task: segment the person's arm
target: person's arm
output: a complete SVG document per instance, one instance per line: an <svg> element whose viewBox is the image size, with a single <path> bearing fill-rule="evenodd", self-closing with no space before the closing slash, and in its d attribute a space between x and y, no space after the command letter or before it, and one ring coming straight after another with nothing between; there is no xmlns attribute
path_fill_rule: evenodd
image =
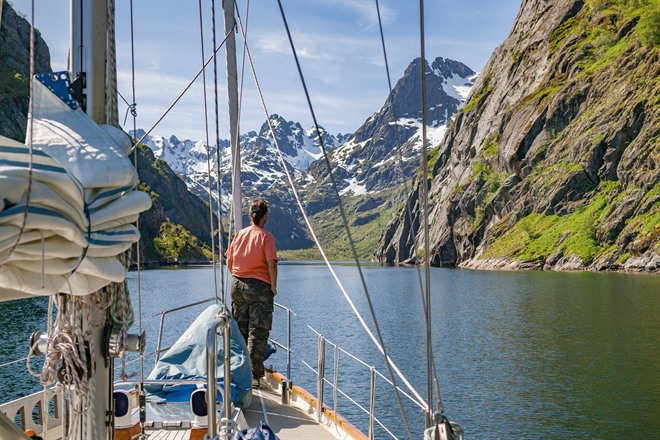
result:
<svg viewBox="0 0 660 440"><path fill-rule="evenodd" d="M271 291L273 294L273 296L277 295L277 277L278 273L277 268L277 260L268 260L268 267L271 283Z"/></svg>
<svg viewBox="0 0 660 440"><path fill-rule="evenodd" d="M233 267L233 263L234 263L232 254L229 249L226 253L227 265L228 268L230 273L232 273Z"/></svg>

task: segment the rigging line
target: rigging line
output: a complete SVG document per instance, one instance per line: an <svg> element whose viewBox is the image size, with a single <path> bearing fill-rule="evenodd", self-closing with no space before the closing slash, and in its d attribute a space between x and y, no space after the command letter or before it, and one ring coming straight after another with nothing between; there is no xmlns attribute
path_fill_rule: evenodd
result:
<svg viewBox="0 0 660 440"><path fill-rule="evenodd" d="M410 191L403 167L403 161L400 149L401 148L400 127L398 123L395 123L395 130L397 150L397 159L396 163L401 176L403 180L404 190L404 196L410 193ZM378 0L375 0L377 12L382 47L388 84L389 94L391 97L393 91L387 55L382 22ZM417 270L420 292L422 296L422 303L424 303L423 293L424 289L419 264L418 260L415 257L415 266ZM411 209L408 203L405 203L405 209L410 226L413 224ZM396 112L394 106L392 106L392 112L395 122L396 120ZM413 246L413 256L416 256L416 246Z"/></svg>
<svg viewBox="0 0 660 440"><path fill-rule="evenodd" d="M117 94L122 100L126 105L127 107L123 124L121 126L126 125L127 120L129 112L133 116L137 116L136 105L135 103L132 104L127 101L122 94L118 91L117 90Z"/></svg>
<svg viewBox="0 0 660 440"><path fill-rule="evenodd" d="M338 204L344 226L358 270L371 315L380 343L380 348L386 360L388 358L384 341L381 333L371 299L357 253L346 215L332 170L332 165L328 156L314 111L307 87L293 42L282 4L281 0L277 1L291 47L298 71L307 100L321 148L325 161L333 188L337 197ZM386 362L388 372L392 381L395 385L394 392L409 438L412 438L406 415L398 392L396 386L396 380L393 373L390 364Z"/></svg>
<svg viewBox="0 0 660 440"><path fill-rule="evenodd" d="M246 5L244 32L242 32L243 40L243 49L241 67L241 79L239 91L238 104L237 131L240 135L240 123L241 118L242 102L245 79L246 54L247 48L247 41L249 18L249 10L250 5L249 0L247 0ZM237 15L239 14L238 6L235 4Z"/></svg>
<svg viewBox="0 0 660 440"><path fill-rule="evenodd" d="M425 48L424 15L424 1L420 0L420 28L421 78L422 122L422 174L420 178L420 185L423 211L424 215L420 217L420 221L423 221L424 243L424 257L426 300L425 304L427 348L427 383L429 408L430 410L433 400L433 381L432 372L435 368L434 363L432 344L431 319L431 313L430 258L429 215L428 192L428 167L426 121L427 114L426 105L426 69ZM438 410L442 413L444 413L441 397L438 391ZM432 413L427 413L427 428L431 425ZM438 383L436 378L436 385L439 391Z"/></svg>
<svg viewBox="0 0 660 440"><path fill-rule="evenodd" d="M173 102L160 117L152 126L136 143L136 145L141 143L160 123L165 118L178 102L188 91L192 86L208 65L217 54L217 53L222 47L233 31L227 33L222 41L219 46L216 47L213 52L210 56L208 60L204 63L202 67L192 79L189 83Z"/></svg>
<svg viewBox="0 0 660 440"><path fill-rule="evenodd" d="M35 12L35 5L34 0L32 0L31 5L30 48L29 83L29 114L27 119L26 136L26 143L28 147L29 153L28 182L26 198L22 221L18 235L9 252L7 258L11 258L19 243L24 233L27 222L27 218L30 208L32 184L33 180L33 167L34 163L33 152L33 119L32 119L34 104L32 97L33 93L33 79L35 72L35 36L34 32Z"/></svg>
<svg viewBox="0 0 660 440"><path fill-rule="evenodd" d="M115 0L109 0L107 3L107 48L108 54L106 62L106 69L107 73L106 84L106 95L107 97L105 105L106 109L106 117L107 123L114 126L118 126L118 101L116 92L117 88L116 50L115 37Z"/></svg>
<svg viewBox="0 0 660 440"><path fill-rule="evenodd" d="M343 223L360 276L363 288L371 314L381 347L381 351L386 359L388 358L385 347L376 316L359 260L346 215L332 170L332 166L323 141L316 118L297 54L295 49L290 31L282 5L281 0L278 0L278 4L285 27L289 41L294 57L310 111L319 140L319 142L329 174L332 186L337 196L338 204L342 218ZM395 395L409 438L412 438L406 415L401 402L400 395L394 386ZM390 366L386 361L386 364L392 381L396 386L396 381Z"/></svg>
<svg viewBox="0 0 660 440"><path fill-rule="evenodd" d="M213 275L214 289L216 304L218 300L218 285L216 268L215 245L215 232L213 204L213 199L212 195L213 191L211 179L211 154L209 142L208 106L207 99L206 73L203 67L202 70L203 97L204 107L205 139L206 143L207 161L208 185L209 219L211 228L211 251ZM202 64L204 64L205 57L203 24L202 5L202 0L198 0L201 52Z"/></svg>
<svg viewBox="0 0 660 440"><path fill-rule="evenodd" d="M26 356L28 357L25 357L12 361L2 364L0 364L0 368L1 368L17 363L28 360L30 356Z"/></svg>
<svg viewBox="0 0 660 440"><path fill-rule="evenodd" d="M329 261L317 237L306 213L294 184L290 173L284 159L269 118L267 118L267 122L281 161L294 196L313 239L318 248L325 263L341 291L354 313L369 336L384 357L391 377L393 377L390 368L391 366L403 382L417 399L421 406L426 407L428 406L424 400L400 371L392 359L384 351L381 345L371 331L355 306ZM247 54L253 76L260 99L266 115L268 117L268 112L252 61L249 47L247 47ZM239 15L239 22L243 28Z"/></svg>
<svg viewBox="0 0 660 440"><path fill-rule="evenodd" d="M382 46L390 96L392 93L392 84L387 55L383 29L378 0L375 0L379 25ZM424 285L422 278L418 259L417 258L417 246L413 246L412 255L415 259L415 265L417 272L420 291L422 303L424 307L426 317L426 301L424 297ZM397 149L397 165L402 177L404 177L404 194L410 194L410 189L405 178L405 173L403 169L401 152ZM440 396L439 382L435 364L433 361L432 366L436 392ZM409 203L405 203L405 210L410 226L414 223ZM395 126L396 140L397 145L401 145L399 125L398 122ZM396 122L396 116L394 106L392 106L392 112ZM440 403L439 408L442 408L442 403ZM423 59L422 65L423 67L425 62Z"/></svg>
<svg viewBox="0 0 660 440"><path fill-rule="evenodd" d="M139 154L135 137L137 130L136 93L135 56L134 21L134 15L133 0L130 0L129 4L130 18L131 60L131 81L132 103L129 107L131 111L133 122L133 135L130 139L135 143L133 147L134 161L134 165L136 169L136 173L138 173L138 160ZM139 334L142 335L143 329L142 297L141 280L141 255L140 240L136 245L137 284L138 314L138 322ZM139 361L139 385L138 389L139 399L140 403L144 394L144 381L145 377L144 372L144 353L140 352L138 357ZM145 438L145 430L143 416L143 409L140 407L140 427L141 437ZM136 226L139 231L139 215L136 221Z"/></svg>
<svg viewBox="0 0 660 440"><path fill-rule="evenodd" d="M218 90L218 74L217 57L214 57L213 62L214 86L214 105L215 127L216 163L216 193L218 198L217 207L218 231L218 246L221 290L223 307L226 307L226 297L225 276L223 268L223 241L224 237L222 221L222 201L221 184L222 174L220 166L221 162L220 157L220 148ZM216 25L215 0L211 0L212 40L214 48L216 45ZM215 253L215 248L212 248L212 253ZM209 171L209 180L211 179L211 175ZM216 270L214 267L214 277Z"/></svg>

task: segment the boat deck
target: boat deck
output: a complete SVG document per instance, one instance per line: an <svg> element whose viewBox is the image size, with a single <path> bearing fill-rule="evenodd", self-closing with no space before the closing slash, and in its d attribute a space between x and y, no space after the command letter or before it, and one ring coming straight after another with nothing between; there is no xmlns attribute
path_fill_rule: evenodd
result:
<svg viewBox="0 0 660 440"><path fill-rule="evenodd" d="M302 410L295 407L281 404L281 399L280 395L270 390L253 390L253 398L251 406L243 412L250 427L260 426L261 420L270 426L274 433L282 440L307 440L311 439L320 440L333 440L337 438L315 420L313 414L305 414Z"/></svg>
<svg viewBox="0 0 660 440"><path fill-rule="evenodd" d="M251 406L243 411L243 415L250 428L261 426L262 421L268 425L280 440L335 440L342 437L338 432L336 437L327 429L317 422L313 413L307 413L302 409L295 406L283 405L281 401L281 395L273 389L254 389ZM186 428L160 428L147 431L149 440L189 440L191 436L191 430ZM180 415L185 406L176 409L176 413ZM152 411L148 408L147 414L153 417Z"/></svg>

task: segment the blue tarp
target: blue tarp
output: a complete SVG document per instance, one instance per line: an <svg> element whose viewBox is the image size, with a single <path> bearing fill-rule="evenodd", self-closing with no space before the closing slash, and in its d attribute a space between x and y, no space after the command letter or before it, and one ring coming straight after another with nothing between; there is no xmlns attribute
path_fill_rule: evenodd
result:
<svg viewBox="0 0 660 440"><path fill-rule="evenodd" d="M217 315L222 309L222 305L212 305L202 313L158 362L146 380L189 380L206 379L206 349L207 331ZM242 408L249 407L252 397L251 387L252 383L251 365L245 342L233 317L231 323L231 384L232 400L237 407ZM147 385L145 387L150 396L150 400L164 399L171 402L189 401L191 392L197 388L193 385ZM217 340L217 364L216 377L221 390L224 385L224 354L222 329L219 329ZM218 392L218 401L222 401L222 396Z"/></svg>

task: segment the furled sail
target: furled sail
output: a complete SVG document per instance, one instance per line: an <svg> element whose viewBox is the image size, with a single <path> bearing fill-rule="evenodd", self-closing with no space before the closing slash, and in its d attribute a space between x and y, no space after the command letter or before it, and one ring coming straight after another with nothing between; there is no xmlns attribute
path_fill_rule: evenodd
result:
<svg viewBox="0 0 660 440"><path fill-rule="evenodd" d="M151 208L151 199L146 193L135 190L137 174L127 155L132 145L129 137L118 128L98 125L83 112L69 93L70 80L67 72L37 75L33 80L32 113L29 117L26 145L0 137L0 272L0 301L35 295L49 295L57 292L84 295L94 292L112 282L122 282L127 272L117 257L139 239L139 231L134 224L141 212Z"/></svg>

